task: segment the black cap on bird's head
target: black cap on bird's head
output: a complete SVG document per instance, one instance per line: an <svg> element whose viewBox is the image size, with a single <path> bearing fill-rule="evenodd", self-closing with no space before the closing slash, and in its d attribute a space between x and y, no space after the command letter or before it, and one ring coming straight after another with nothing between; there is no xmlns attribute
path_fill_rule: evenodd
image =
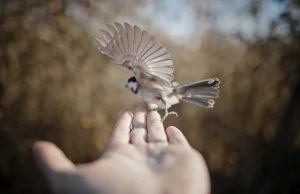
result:
<svg viewBox="0 0 300 194"><path fill-rule="evenodd" d="M137 82L137 81L135 77L136 76L133 76L128 79L128 83L131 82Z"/></svg>

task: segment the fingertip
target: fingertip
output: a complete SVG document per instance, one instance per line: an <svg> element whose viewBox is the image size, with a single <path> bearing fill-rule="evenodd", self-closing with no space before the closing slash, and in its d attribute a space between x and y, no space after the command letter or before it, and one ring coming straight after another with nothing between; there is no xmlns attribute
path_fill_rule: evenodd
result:
<svg viewBox="0 0 300 194"><path fill-rule="evenodd" d="M50 177L52 172L52 170L46 163L43 150L46 145L47 147L48 142L38 141L39 142L35 142L32 149L35 162L39 170L44 173L47 177Z"/></svg>
<svg viewBox="0 0 300 194"><path fill-rule="evenodd" d="M153 142L157 140L167 140L167 137L166 132L164 128L164 126L162 122L161 117L159 113L155 111L151 111L147 116L148 135L148 142Z"/></svg>
<svg viewBox="0 0 300 194"><path fill-rule="evenodd" d="M118 123L119 122L123 122L123 121L127 122L131 122L131 121L133 117L133 113L129 111L127 111L123 113L119 118L117 122Z"/></svg>
<svg viewBox="0 0 300 194"><path fill-rule="evenodd" d="M166 130L168 131L166 132L172 133L177 132L181 133L181 132L177 127L173 126L169 126Z"/></svg>
<svg viewBox="0 0 300 194"><path fill-rule="evenodd" d="M36 141L33 146L33 150L37 151L42 150L48 147L48 148L51 147L57 147L54 143L47 141Z"/></svg>
<svg viewBox="0 0 300 194"><path fill-rule="evenodd" d="M136 108L134 112L136 113L139 112L147 113L146 109L142 107L137 107L139 108Z"/></svg>
<svg viewBox="0 0 300 194"><path fill-rule="evenodd" d="M160 114L156 111L153 111L149 112L150 113L146 116L150 119L156 119L161 120L161 118Z"/></svg>
<svg viewBox="0 0 300 194"><path fill-rule="evenodd" d="M38 152L40 148L41 147L45 144L49 143L48 142L42 141L38 141L34 142L34 143L32 148L34 152Z"/></svg>
<svg viewBox="0 0 300 194"><path fill-rule="evenodd" d="M166 132L170 134L171 136L171 131L175 129L172 129L177 127L171 126L170 126L166 128Z"/></svg>
<svg viewBox="0 0 300 194"><path fill-rule="evenodd" d="M56 145L51 142L43 141L38 141L36 142L35 142L32 149L33 151L33 153L36 158L36 159L41 160L44 158L43 155L44 154L46 150L51 150L55 149Z"/></svg>
<svg viewBox="0 0 300 194"><path fill-rule="evenodd" d="M154 128L152 127L157 128L164 128L164 126L162 122L160 114L157 112L150 112L147 116L147 124L151 129L151 127Z"/></svg>
<svg viewBox="0 0 300 194"><path fill-rule="evenodd" d="M133 117L133 113L129 111L126 111L125 114L124 112L122 116L126 118L132 118Z"/></svg>
<svg viewBox="0 0 300 194"><path fill-rule="evenodd" d="M175 136L173 135L177 133L180 134L181 132L177 127L173 126L169 126L166 130L166 132L168 136L168 137Z"/></svg>
<svg viewBox="0 0 300 194"><path fill-rule="evenodd" d="M118 120L115 125L111 137L110 135L109 145L113 144L128 143L129 141L129 137L130 127L133 117L133 113L128 111L127 111L123 113Z"/></svg>
<svg viewBox="0 0 300 194"><path fill-rule="evenodd" d="M115 128L118 127L116 128L123 127L121 128L128 126L126 125L130 124L133 118L133 113L129 111L127 111L123 113L118 120L116 124Z"/></svg>
<svg viewBox="0 0 300 194"><path fill-rule="evenodd" d="M167 135L169 140L171 144L178 144L186 146L189 146L189 144L186 138L182 132L177 127L173 126L169 126L166 130Z"/></svg>
<svg viewBox="0 0 300 194"><path fill-rule="evenodd" d="M46 173L48 173L51 171L68 171L73 170L75 166L55 144L51 142L43 141L38 141L34 143L33 148L34 157L35 157L37 164L40 169Z"/></svg>

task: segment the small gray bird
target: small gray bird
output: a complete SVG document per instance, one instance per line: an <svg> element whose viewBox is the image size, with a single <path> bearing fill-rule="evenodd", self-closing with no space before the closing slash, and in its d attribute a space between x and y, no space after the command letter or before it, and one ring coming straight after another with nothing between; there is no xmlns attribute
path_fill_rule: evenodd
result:
<svg viewBox="0 0 300 194"><path fill-rule="evenodd" d="M178 82L173 82L174 77L173 72L174 71L173 62L165 46L164 46L154 37L150 35L145 31L136 26L132 26L127 23L121 24L116 22L115 27L111 25L107 25L109 31L101 30L103 37L102 39L96 38L100 45L99 49L101 53L113 59L112 62L118 64L131 70L134 72L134 76L128 79L126 86L141 99L147 102L148 111L163 109L165 110L165 114L161 121L164 121L168 115L173 114L178 116L176 112L169 112L168 109L182 100L188 102L208 108L212 108L215 102L214 99L218 98L219 90L218 90L220 82L218 78L211 78L194 83L182 86L178 86Z"/></svg>

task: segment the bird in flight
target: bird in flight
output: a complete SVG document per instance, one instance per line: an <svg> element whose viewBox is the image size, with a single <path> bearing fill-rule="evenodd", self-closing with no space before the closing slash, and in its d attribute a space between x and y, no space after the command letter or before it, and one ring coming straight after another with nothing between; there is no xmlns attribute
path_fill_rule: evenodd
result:
<svg viewBox="0 0 300 194"><path fill-rule="evenodd" d="M181 86L176 82L174 81L174 68L172 59L166 47L159 42L156 38L152 36L146 31L141 29L137 26L133 26L127 23L122 24L115 22L115 26L107 25L108 30L101 30L102 38L96 38L100 45L99 50L101 53L111 58L113 63L118 64L134 72L134 75L128 79L126 86L129 89L139 98L146 102L149 111L164 109L165 113L162 122L171 114L178 116L177 112L169 112L168 109L181 101L185 101L191 103L207 108L213 108L215 101L214 99L219 98L219 84L220 82L218 78L210 78L194 83Z"/></svg>

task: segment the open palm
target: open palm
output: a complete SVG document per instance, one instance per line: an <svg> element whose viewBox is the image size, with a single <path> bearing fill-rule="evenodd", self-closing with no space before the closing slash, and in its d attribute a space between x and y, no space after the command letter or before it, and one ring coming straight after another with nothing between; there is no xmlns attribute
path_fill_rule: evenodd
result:
<svg viewBox="0 0 300 194"><path fill-rule="evenodd" d="M169 127L165 131L158 112L150 112L148 115L144 109L138 108L133 114L128 112L124 113L116 124L108 146L102 157L94 162L75 166L54 144L47 142L38 142L35 147L38 163L40 167L45 174L55 193L111 193L115 194L122 193L128 193L132 194L137 193L149 194L162 193L184 193L189 194L210 193L210 188L209 177L206 165L201 155L191 147L181 131L174 127ZM132 124L133 128L130 130Z"/></svg>

